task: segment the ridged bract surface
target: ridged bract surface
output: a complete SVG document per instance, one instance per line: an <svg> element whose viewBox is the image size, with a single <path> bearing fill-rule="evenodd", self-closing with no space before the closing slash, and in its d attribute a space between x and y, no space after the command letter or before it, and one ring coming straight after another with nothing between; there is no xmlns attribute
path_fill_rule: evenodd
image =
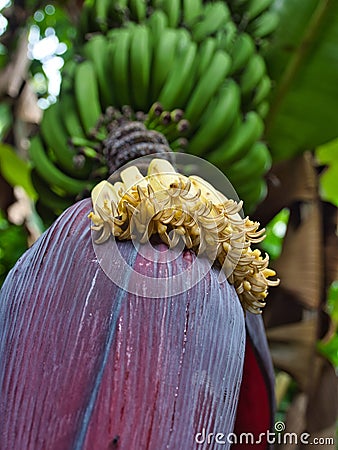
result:
<svg viewBox="0 0 338 450"><path fill-rule="evenodd" d="M9 275L1 291L0 306L0 440L2 449L52 450L97 449L147 449L152 450L173 449L216 448L216 443L199 445L195 443L195 434L204 428L227 433L233 429L242 374L245 342L245 322L240 304L233 288L228 284L219 284L216 271L211 271L196 286L177 297L153 299L132 295L116 287L101 269L93 249L88 214L92 206L88 199L69 208L58 220L20 260ZM135 269L150 276L159 276L170 269L173 274L184 270L195 256L188 251L170 267L146 263L129 241L119 243L119 250ZM256 336L263 332L259 317L250 319L256 322ZM146 286L140 286L140 292L146 292Z"/></svg>

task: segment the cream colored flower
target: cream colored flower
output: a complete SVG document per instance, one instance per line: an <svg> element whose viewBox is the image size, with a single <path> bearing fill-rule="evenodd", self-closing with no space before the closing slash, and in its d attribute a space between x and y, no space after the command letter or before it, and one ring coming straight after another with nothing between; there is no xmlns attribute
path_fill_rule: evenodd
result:
<svg viewBox="0 0 338 450"><path fill-rule="evenodd" d="M262 256L258 249L252 250L250 245L261 242L264 238L264 229L259 230L259 223L251 221L248 217L243 219L239 214L243 204L227 198L209 183L198 176L187 177L176 172L174 168L168 161L154 158L149 165L147 176L143 176L135 165L121 171L121 180L113 185L106 181L99 183L92 191L93 212L88 215L93 223L92 229L102 232L95 242L99 244L105 242L112 235L122 240L136 238L142 243L148 241L151 236L157 234L169 247L174 247L182 240L187 248L191 249L200 255L204 253L212 260L216 258L221 265L229 282L234 286L244 309L256 314L264 308L268 287L279 285L279 280L268 280L277 273L268 268L269 260L268 255Z"/></svg>

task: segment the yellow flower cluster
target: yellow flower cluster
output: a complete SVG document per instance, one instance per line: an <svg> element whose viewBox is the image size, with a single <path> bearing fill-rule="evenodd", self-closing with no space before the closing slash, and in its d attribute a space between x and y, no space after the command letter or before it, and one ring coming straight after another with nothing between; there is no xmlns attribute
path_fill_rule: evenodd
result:
<svg viewBox="0 0 338 450"><path fill-rule="evenodd" d="M263 259L260 250L251 248L251 244L258 243L264 239L264 229L258 231L259 223L251 221L248 217L242 219L239 213L242 207L242 202L237 203L227 198L202 178L195 176L187 177L176 172L174 168L167 160L153 159L149 165L147 176L143 176L136 166L131 166L121 172L121 180L113 185L107 181L102 181L92 191L93 211L89 216L93 223L92 229L101 232L100 237L96 240L97 244L103 243L112 235L121 240L136 239L143 243L148 241L152 235L157 234L169 247L174 247L182 240L187 248L191 249L199 255L204 254L213 261L217 260L221 265L229 282L234 286L244 309L256 314L261 312L261 308L265 306L268 286L277 286L280 280L269 280L268 278L275 275L274 271L268 268L269 258L267 254Z"/></svg>

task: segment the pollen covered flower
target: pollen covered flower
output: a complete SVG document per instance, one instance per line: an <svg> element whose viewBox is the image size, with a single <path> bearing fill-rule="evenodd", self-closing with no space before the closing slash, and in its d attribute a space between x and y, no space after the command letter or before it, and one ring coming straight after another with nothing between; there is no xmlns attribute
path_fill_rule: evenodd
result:
<svg viewBox="0 0 338 450"><path fill-rule="evenodd" d="M269 260L268 254L263 257L259 249L252 249L250 245L260 243L265 238L264 229L259 230L259 223L251 221L248 217L242 218L239 213L242 207L242 201L238 202L227 198L201 177L195 176L185 176L177 172L170 162L155 158L149 164L147 175L143 176L136 166L127 167L120 173L121 181L112 184L107 181L100 182L92 191L93 212L88 215L93 224L92 229L101 233L95 242L100 245L113 236L121 240L135 239L144 244L156 233L171 249L182 240L185 246L199 255L205 254L209 259L220 264L228 280L235 288L244 309L256 314L264 307L269 286L276 286L280 281L268 279L276 275L274 271L268 268Z"/></svg>

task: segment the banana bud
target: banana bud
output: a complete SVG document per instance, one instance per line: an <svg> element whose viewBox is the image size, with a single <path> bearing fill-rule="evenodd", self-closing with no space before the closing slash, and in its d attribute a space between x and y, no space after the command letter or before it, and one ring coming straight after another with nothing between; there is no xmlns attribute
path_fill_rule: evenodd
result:
<svg viewBox="0 0 338 450"><path fill-rule="evenodd" d="M225 196L204 179L197 176L187 177L177 172L169 161L155 158L150 162L146 178L142 175L136 166L131 166L121 172L121 182L116 182L113 186L104 180L92 190L92 198L94 213L90 213L89 217L94 224L93 229L102 233L95 243L104 243L111 235L124 239L129 239L138 233L140 243L145 243L153 234L157 234L170 248L175 247L182 239L185 246L199 254L205 253L210 260L217 258L228 280L235 288L244 309L259 314L264 305L268 286L277 286L280 280L268 280L277 273L267 267L269 261L268 256L262 258L260 250L251 250L251 244L259 243L264 237L264 229L258 231L259 223L251 221L248 217L243 220L238 213L242 206L242 202L237 203Z"/></svg>

